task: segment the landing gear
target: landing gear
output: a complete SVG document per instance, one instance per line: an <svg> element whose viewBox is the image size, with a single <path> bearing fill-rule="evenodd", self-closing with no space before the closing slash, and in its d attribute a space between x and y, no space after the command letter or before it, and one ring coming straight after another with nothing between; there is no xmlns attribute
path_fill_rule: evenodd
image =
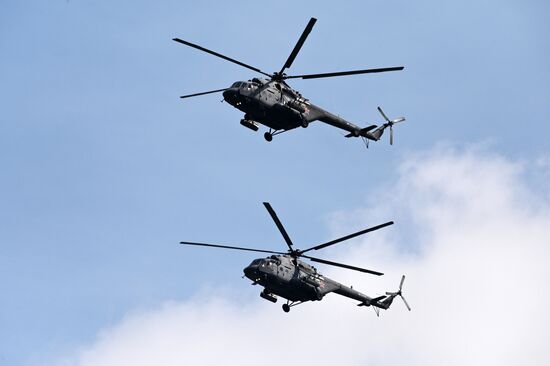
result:
<svg viewBox="0 0 550 366"><path fill-rule="evenodd" d="M298 305L303 303L303 301L287 301L286 303L282 305L282 308L285 313L287 313L289 312L291 307L294 306Z"/></svg>
<svg viewBox="0 0 550 366"><path fill-rule="evenodd" d="M270 127L269 131L264 133L264 137L266 141L271 142L273 138L273 136L275 136L287 131L288 130L275 130L271 128Z"/></svg>
<svg viewBox="0 0 550 366"><path fill-rule="evenodd" d="M301 126L304 128L307 128L309 126L309 122L306 120L302 120Z"/></svg>

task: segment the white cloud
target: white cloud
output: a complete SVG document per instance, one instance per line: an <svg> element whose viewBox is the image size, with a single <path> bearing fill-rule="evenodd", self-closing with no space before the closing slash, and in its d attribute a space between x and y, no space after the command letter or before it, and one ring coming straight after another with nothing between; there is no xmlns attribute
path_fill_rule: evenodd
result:
<svg viewBox="0 0 550 366"><path fill-rule="evenodd" d="M396 226L333 251L334 259L384 270L387 276L376 278L340 270L322 268L324 272L369 294L396 289L401 273L408 274L403 291L413 309L409 314L398 298L391 309L377 318L370 309L354 307L353 301L331 294L321 303L303 305L286 314L271 304L257 299L250 303L237 302L222 295L202 294L190 301L167 303L152 311L130 314L117 325L102 332L94 343L83 348L61 363L81 366L160 365L164 366L236 364L243 365L280 365L290 363L364 365L398 364L419 365L518 365L546 365L550 363L550 348L546 345L550 337L550 296L547 291L550 274L550 209L547 192L534 192L526 179L531 167L476 148L459 151L448 148L439 148L410 158L401 166L396 181L369 195L367 207L352 212L335 214L331 223L336 235L364 226L363 222L380 223L382 218L396 218Z"/></svg>

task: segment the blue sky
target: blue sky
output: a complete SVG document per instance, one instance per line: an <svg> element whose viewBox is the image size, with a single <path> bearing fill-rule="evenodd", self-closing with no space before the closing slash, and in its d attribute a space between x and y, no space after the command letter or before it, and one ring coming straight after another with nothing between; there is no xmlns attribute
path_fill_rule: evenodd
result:
<svg viewBox="0 0 550 366"><path fill-rule="evenodd" d="M252 2L90 2L72 1L2 2L0 16L0 97L2 108L0 120L0 276L0 340L0 364L30 365L58 358L94 340L99 330L116 324L127 312L154 307L167 300L186 301L207 286L219 284L244 292L244 300L252 294L241 279L241 270L254 256L179 247L177 243L184 239L282 249L282 241L260 202L271 201L294 240L303 248L331 238L334 212L349 212L374 202L385 186L391 192L400 164L409 157L443 143L459 147L483 143L493 153L518 162L544 161L548 154L548 128L550 76L548 5L544 2L465 1L452 3L387 1L334 3ZM294 82L290 84L313 102L362 126L381 122L375 107L381 105L390 116L406 116L408 121L396 128L396 145L389 147L387 136L366 151L359 140L344 139L338 130L318 123L277 137L270 145L260 135L238 125L242 114L213 95L181 101L179 95L224 87L257 75L237 66L171 41L174 36L186 39L269 71L279 70L311 16L319 20L288 73L312 73L373 67L406 66L403 72ZM400 217L389 211L370 222L357 222L355 229ZM541 184L535 173L527 184ZM390 229L408 231L407 226Z"/></svg>

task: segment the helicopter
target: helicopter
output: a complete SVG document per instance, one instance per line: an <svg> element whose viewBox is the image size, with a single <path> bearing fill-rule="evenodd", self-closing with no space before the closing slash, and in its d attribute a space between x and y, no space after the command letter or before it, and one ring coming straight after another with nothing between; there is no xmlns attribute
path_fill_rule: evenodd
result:
<svg viewBox="0 0 550 366"><path fill-rule="evenodd" d="M358 306L373 307L378 317L380 309L389 309L395 297L400 296L409 311L412 310L402 294L402 289L405 276L402 276L398 291L388 292L384 295L375 297L370 297L354 289L322 275L315 267L298 258L305 258L315 262L380 276L381 272L331 261L310 256L305 254L310 251L322 249L355 237L392 225L393 221L388 222L356 232L304 250L295 249L293 243L274 210L268 202L263 203L289 248L287 252L204 243L183 241L179 244L255 252L272 254L265 258L254 259L247 267L243 269L244 276L251 280L253 285L261 285L264 289L260 292L260 297L276 304L279 296L287 300L282 306L283 312L289 312L291 307L310 301L321 301L328 293L335 293L359 301Z"/></svg>
<svg viewBox="0 0 550 366"><path fill-rule="evenodd" d="M347 131L346 137L361 137L367 146L369 141L379 141L386 127L390 129L390 144L393 145L393 125L405 121L404 117L389 119L379 106L378 110L386 122L379 126L375 124L362 128L313 104L296 90L292 88L285 81L289 79L312 79L361 74L386 72L403 70L404 66L324 73L295 75L287 75L285 72L292 64L316 22L316 18L311 18L285 63L279 71L270 74L250 65L198 45L179 38L172 38L176 42L199 50L254 71L266 77L255 77L247 81L235 81L230 87L180 96L186 98L222 92L224 101L245 113L240 124L254 131L258 131L260 123L270 129L264 133L265 140L271 142L274 136L299 127L307 128L310 123L317 120Z"/></svg>

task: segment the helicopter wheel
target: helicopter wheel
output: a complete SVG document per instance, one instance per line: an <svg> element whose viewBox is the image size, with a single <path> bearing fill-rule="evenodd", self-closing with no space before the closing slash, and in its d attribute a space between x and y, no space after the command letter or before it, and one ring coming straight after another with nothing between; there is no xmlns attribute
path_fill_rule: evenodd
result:
<svg viewBox="0 0 550 366"><path fill-rule="evenodd" d="M303 128L307 128L309 126L309 122L307 120L303 120L301 124L301 125Z"/></svg>
<svg viewBox="0 0 550 366"><path fill-rule="evenodd" d="M287 304L283 304L282 307L283 311L287 313L290 311L290 306Z"/></svg>
<svg viewBox="0 0 550 366"><path fill-rule="evenodd" d="M273 138L273 135L271 133L267 132L265 132L264 135L265 140L269 142L271 142Z"/></svg>

